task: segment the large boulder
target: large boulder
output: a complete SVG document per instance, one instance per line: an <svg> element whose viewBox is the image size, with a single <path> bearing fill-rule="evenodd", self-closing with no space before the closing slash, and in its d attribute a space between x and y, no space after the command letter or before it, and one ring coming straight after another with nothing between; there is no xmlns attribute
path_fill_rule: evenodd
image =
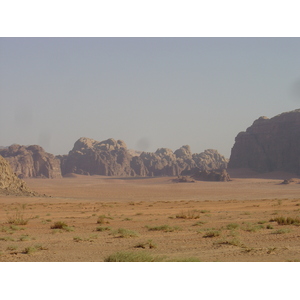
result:
<svg viewBox="0 0 300 300"><path fill-rule="evenodd" d="M8 194L19 195L32 196L36 194L30 190L26 185L24 181L17 177L13 172L8 162L1 156L0 157L0 193L3 194L10 195Z"/></svg>
<svg viewBox="0 0 300 300"><path fill-rule="evenodd" d="M60 160L56 158L52 154L45 152L43 148L37 145L25 146L15 144L8 147L0 150L0 154L8 161L14 173L21 178L36 177L53 178L57 178L61 177Z"/></svg>
<svg viewBox="0 0 300 300"><path fill-rule="evenodd" d="M258 172L285 171L300 174L300 109L280 114L270 119L266 117L261 117L254 122L245 132L240 132L235 139L235 143L232 149L228 168L232 169L241 168L249 168Z"/></svg>

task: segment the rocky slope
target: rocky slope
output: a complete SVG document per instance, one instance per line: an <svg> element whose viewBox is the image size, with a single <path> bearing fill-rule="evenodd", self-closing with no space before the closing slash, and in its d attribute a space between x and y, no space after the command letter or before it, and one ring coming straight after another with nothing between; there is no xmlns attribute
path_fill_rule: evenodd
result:
<svg viewBox="0 0 300 300"><path fill-rule="evenodd" d="M57 178L61 177L60 160L54 157L54 155L45 152L43 148L37 145L25 146L15 144L8 147L0 150L0 154L8 161L14 173L21 178L34 177Z"/></svg>
<svg viewBox="0 0 300 300"><path fill-rule="evenodd" d="M227 167L227 160L215 150L210 149L200 154L192 154L189 146L183 146L174 152L170 149L164 148L159 148L155 153L147 152L142 152L139 156L136 151L132 156L133 152L127 149L126 145L123 141L119 140L110 139L100 142L87 138L80 138L74 145L73 149L66 155L57 157L61 160L62 172L63 175L70 173L84 174L89 175L124 176L175 176L180 175L182 171L189 170L197 168L202 171L203 170L222 169Z"/></svg>
<svg viewBox="0 0 300 300"><path fill-rule="evenodd" d="M3 194L10 195L8 194L32 196L36 194L30 190L26 185L24 181L18 178L13 172L8 162L1 156L0 157L0 193Z"/></svg>
<svg viewBox="0 0 300 300"><path fill-rule="evenodd" d="M300 174L300 109L292 111L280 114L270 119L266 117L261 117L254 122L245 132L240 132L235 139L235 143L232 149L228 169L243 168L249 168L258 172L285 171Z"/></svg>

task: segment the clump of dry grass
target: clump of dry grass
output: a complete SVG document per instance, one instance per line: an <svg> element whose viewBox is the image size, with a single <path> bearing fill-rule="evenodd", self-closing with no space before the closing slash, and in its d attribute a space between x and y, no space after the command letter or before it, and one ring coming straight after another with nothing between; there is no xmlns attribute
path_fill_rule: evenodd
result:
<svg viewBox="0 0 300 300"><path fill-rule="evenodd" d="M172 227L168 225L162 225L160 226L153 226L155 227L146 226L144 227L148 228L149 231L158 231L171 232L176 231L181 229L177 226Z"/></svg>
<svg viewBox="0 0 300 300"><path fill-rule="evenodd" d="M71 231L75 230L73 228L68 226L65 222L59 221L55 222L51 227L51 229L62 229L66 231Z"/></svg>
<svg viewBox="0 0 300 300"><path fill-rule="evenodd" d="M97 224L109 224L109 221L105 220L108 219L113 219L112 217L108 217L104 215L100 215L97 220Z"/></svg>
<svg viewBox="0 0 300 300"><path fill-rule="evenodd" d="M24 218L24 214L21 212L17 211L13 216L8 216L7 221L7 223L17 225L27 225L27 224L29 220L29 218Z"/></svg>
<svg viewBox="0 0 300 300"><path fill-rule="evenodd" d="M112 232L111 234L118 237L123 238L136 237L140 235L136 232L132 230L121 228L119 228L119 229Z"/></svg>
<svg viewBox="0 0 300 300"><path fill-rule="evenodd" d="M206 238L210 238L220 236L220 231L210 231L208 232L202 237Z"/></svg>
<svg viewBox="0 0 300 300"><path fill-rule="evenodd" d="M300 226L300 220L299 218L295 218L287 217L286 218L281 216L281 217L272 218L268 221L273 222L277 222L279 226L280 225L293 225Z"/></svg>
<svg viewBox="0 0 300 300"><path fill-rule="evenodd" d="M176 218L189 219L196 219L200 218L200 212L199 210L193 209L194 210L182 211L178 214L177 213Z"/></svg>

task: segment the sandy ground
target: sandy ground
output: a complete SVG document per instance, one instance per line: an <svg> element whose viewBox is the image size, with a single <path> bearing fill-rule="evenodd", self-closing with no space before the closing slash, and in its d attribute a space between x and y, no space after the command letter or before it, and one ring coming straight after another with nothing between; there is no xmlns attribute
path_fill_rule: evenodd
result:
<svg viewBox="0 0 300 300"><path fill-rule="evenodd" d="M279 217L300 218L300 178L294 183L286 185L280 184L284 178L291 178L290 174L274 173L264 177L251 174L243 176L237 172L231 175L233 180L229 182L212 182L174 183L172 178L118 178L98 176L84 176L74 175L61 179L27 179L26 182L31 189L52 197L28 197L0 196L0 261L20 262L25 261L73 261L103 261L117 252L129 252L143 256L148 255L155 261L231 261L300 261L300 225L282 225L270 220ZM51 229L56 222L64 222L68 227ZM29 221L24 225L18 225L18 220Z"/></svg>

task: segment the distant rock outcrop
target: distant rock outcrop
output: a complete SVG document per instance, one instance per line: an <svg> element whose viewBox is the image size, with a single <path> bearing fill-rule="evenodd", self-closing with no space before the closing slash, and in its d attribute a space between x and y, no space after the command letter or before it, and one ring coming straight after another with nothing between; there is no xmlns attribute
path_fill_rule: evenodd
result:
<svg viewBox="0 0 300 300"><path fill-rule="evenodd" d="M62 174L74 173L88 175L125 176L176 176L180 175L182 171L189 170L196 168L203 170L207 170L218 169L227 167L227 160L215 150L205 150L205 152L198 154L192 154L189 146L183 146L174 152L170 149L166 148L160 148L155 152L143 152L139 155L131 150L128 150L125 143L119 140L109 139L101 142L86 138L80 138L74 145L73 149L66 155L57 157L61 160Z"/></svg>
<svg viewBox="0 0 300 300"><path fill-rule="evenodd" d="M25 146L15 144L8 147L0 150L0 154L8 161L14 173L16 173L18 177L22 178L33 177L56 178L61 177L60 160L56 158L52 154L45 152L43 148L37 145Z"/></svg>
<svg viewBox="0 0 300 300"><path fill-rule="evenodd" d="M35 194L34 192L30 191L30 189L26 186L25 182L17 177L13 172L8 162L1 156L0 157L0 193L3 194L9 195L10 194L17 195L34 196Z"/></svg>
<svg viewBox="0 0 300 300"><path fill-rule="evenodd" d="M195 179L195 180L206 181L229 181L231 180L229 175L225 169L221 169L223 170L216 170L206 171L208 170L200 171L200 170L194 173L191 177Z"/></svg>
<svg viewBox="0 0 300 300"><path fill-rule="evenodd" d="M300 174L300 109L280 114L270 119L266 117L261 117L254 121L253 125L247 128L246 132L240 132L235 139L235 143L232 149L228 168L234 169L237 168L249 168L258 172L285 171Z"/></svg>
<svg viewBox="0 0 300 300"><path fill-rule="evenodd" d="M81 138L76 141L73 148L67 156L61 156L62 174L73 173L88 175L124 176L128 176L133 175L130 164L131 156L127 151L126 144L120 140L109 139L101 142L87 138Z"/></svg>

